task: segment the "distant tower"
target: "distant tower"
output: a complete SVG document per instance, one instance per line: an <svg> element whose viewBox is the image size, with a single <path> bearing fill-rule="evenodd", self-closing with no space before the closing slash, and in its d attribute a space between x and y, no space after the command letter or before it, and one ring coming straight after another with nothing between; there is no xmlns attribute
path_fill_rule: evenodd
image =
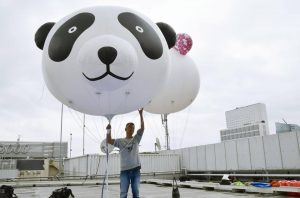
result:
<svg viewBox="0 0 300 198"><path fill-rule="evenodd" d="M237 107L236 109L230 110L225 112L227 129L220 130L221 141L236 139L255 136L260 136L269 135L268 119L267 118L266 105L262 103L254 104L242 107Z"/></svg>

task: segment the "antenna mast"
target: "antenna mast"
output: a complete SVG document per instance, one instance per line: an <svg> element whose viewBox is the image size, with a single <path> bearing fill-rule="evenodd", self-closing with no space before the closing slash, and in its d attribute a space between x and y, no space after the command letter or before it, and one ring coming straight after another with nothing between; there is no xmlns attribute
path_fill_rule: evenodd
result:
<svg viewBox="0 0 300 198"><path fill-rule="evenodd" d="M287 124L288 124L283 117L282 119L286 125Z"/></svg>

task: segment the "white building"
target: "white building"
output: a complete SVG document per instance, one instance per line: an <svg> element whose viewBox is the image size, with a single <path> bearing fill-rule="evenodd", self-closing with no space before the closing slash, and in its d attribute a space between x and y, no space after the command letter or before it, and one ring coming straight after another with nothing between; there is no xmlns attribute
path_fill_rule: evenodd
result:
<svg viewBox="0 0 300 198"><path fill-rule="evenodd" d="M220 130L221 140L222 141L236 139L255 136L263 136L269 134L268 119L267 118L266 105L262 103L258 103L256 104L250 105L242 107L237 107L236 109L230 110L225 112L227 129Z"/></svg>
<svg viewBox="0 0 300 198"><path fill-rule="evenodd" d="M63 141L60 148L60 142L14 142L0 141L0 178L32 177L44 177L55 176L59 171L59 158L67 158L68 148L68 143Z"/></svg>

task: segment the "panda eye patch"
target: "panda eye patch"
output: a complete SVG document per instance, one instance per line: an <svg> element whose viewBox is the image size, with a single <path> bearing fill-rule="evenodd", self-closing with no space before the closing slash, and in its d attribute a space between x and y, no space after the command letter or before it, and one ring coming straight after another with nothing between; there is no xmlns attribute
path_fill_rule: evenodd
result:
<svg viewBox="0 0 300 198"><path fill-rule="evenodd" d="M136 26L136 30L141 33L145 32L144 31L143 28L139 27L141 26Z"/></svg>
<svg viewBox="0 0 300 198"><path fill-rule="evenodd" d="M158 59L162 56L163 52L163 48L162 43L157 33L151 24L150 24L142 18L135 14L129 12L125 12L120 14L119 13L118 20L122 26L128 30L135 38L139 43L145 55L149 58L154 60Z"/></svg>
<svg viewBox="0 0 300 198"><path fill-rule="evenodd" d="M79 13L66 21L57 29L52 38L50 41L48 50L49 58L55 62L59 62L64 60L68 57L72 50L74 44L81 34L85 31L93 24L95 20L95 16L93 14L89 13Z"/></svg>
<svg viewBox="0 0 300 198"><path fill-rule="evenodd" d="M76 28L78 27L75 26L71 27L68 31L68 33L72 34L73 33L78 29Z"/></svg>

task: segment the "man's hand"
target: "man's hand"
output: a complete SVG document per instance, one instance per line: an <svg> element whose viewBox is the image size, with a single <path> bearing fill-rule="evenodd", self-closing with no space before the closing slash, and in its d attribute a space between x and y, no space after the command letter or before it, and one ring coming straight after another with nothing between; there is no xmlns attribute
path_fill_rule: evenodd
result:
<svg viewBox="0 0 300 198"><path fill-rule="evenodd" d="M141 127L140 129L143 131L144 131L144 125L143 112L143 108L142 108L138 110L139 112L140 117Z"/></svg>
<svg viewBox="0 0 300 198"><path fill-rule="evenodd" d="M111 132L111 125L109 123L106 128L107 132L107 134L110 134Z"/></svg>
<svg viewBox="0 0 300 198"><path fill-rule="evenodd" d="M143 108L142 108L138 110L140 115L144 114L143 113Z"/></svg>
<svg viewBox="0 0 300 198"><path fill-rule="evenodd" d="M108 143L112 145L114 144L114 139L111 138L111 126L109 123L106 128L107 132L106 138L107 142Z"/></svg>

